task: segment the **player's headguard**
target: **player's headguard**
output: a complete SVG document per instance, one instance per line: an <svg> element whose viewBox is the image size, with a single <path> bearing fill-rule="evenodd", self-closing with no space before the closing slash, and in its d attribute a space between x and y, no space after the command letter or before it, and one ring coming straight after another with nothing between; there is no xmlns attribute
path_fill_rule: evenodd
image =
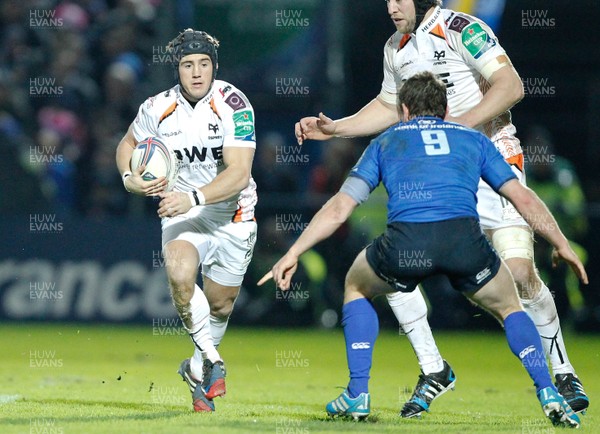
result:
<svg viewBox="0 0 600 434"><path fill-rule="evenodd" d="M172 61L175 71L175 77L179 80L178 68L180 60L185 56L192 54L205 54L209 56L213 65L213 82L216 77L218 66L218 56L217 49L219 46L219 41L214 37L203 31L199 31L188 28L183 31L167 44L167 50L172 54Z"/></svg>
<svg viewBox="0 0 600 434"><path fill-rule="evenodd" d="M416 14L416 27L418 27L422 22L427 11L432 7L437 6L441 6L442 2L441 0L413 0L415 8Z"/></svg>

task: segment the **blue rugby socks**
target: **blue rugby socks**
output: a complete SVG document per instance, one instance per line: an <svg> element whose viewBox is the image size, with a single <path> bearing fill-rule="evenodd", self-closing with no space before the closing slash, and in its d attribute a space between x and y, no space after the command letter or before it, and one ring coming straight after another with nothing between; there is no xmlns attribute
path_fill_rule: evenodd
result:
<svg viewBox="0 0 600 434"><path fill-rule="evenodd" d="M536 388L536 393L547 387L554 387L549 373L546 359L539 334L531 318L523 311L519 311L508 315L504 321L504 326L507 340L511 350L520 360L532 379Z"/></svg>
<svg viewBox="0 0 600 434"><path fill-rule="evenodd" d="M343 315L342 320L346 345L347 361L350 374L350 381L347 389L348 393L351 398L357 397L361 393L368 393L368 387L369 375L372 364L373 347L379 331L378 316L370 300L362 298L350 302L344 305L342 311Z"/></svg>

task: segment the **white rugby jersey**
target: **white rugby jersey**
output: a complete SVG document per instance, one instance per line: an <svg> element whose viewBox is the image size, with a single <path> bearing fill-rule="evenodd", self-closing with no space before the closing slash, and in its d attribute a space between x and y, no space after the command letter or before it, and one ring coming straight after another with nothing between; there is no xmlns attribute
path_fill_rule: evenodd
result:
<svg viewBox="0 0 600 434"><path fill-rule="evenodd" d="M486 64L498 56L506 54L493 32L484 22L472 16L447 9L436 7L432 15L411 34L394 33L384 47L384 79L382 85L382 95L391 94L395 96L405 80L418 72L430 71L437 75L446 84L449 110L450 115L457 117L471 109L480 102L490 85L481 73ZM491 139L508 162L523 171L523 155L519 140L515 137L516 129L511 122L511 112L507 111L491 121L477 128ZM383 98L390 103L390 98Z"/></svg>
<svg viewBox="0 0 600 434"><path fill-rule="evenodd" d="M155 136L173 150L177 156L179 169L178 178L173 188L174 191L188 192L208 184L225 168L222 155L224 147L256 147L253 107L243 93L232 85L222 80L215 80L209 93L193 107L181 94L179 84L147 99L140 107L132 128L134 137L138 141L150 136ZM226 201L204 206L203 213L207 213L216 218L229 218L234 222L254 219L254 208L257 201L256 185L251 176L249 184L240 194Z"/></svg>

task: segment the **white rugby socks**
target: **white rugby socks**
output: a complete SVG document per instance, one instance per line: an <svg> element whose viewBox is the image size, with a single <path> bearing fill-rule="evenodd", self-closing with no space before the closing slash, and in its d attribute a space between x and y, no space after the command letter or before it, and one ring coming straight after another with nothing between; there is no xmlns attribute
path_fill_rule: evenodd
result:
<svg viewBox="0 0 600 434"><path fill-rule="evenodd" d="M214 346L218 347L226 331L228 323L229 318L223 319L210 315L209 319L210 321L210 328Z"/></svg>
<svg viewBox="0 0 600 434"><path fill-rule="evenodd" d="M214 345L211 333L211 328L209 319L210 309L208 301L205 295L198 285L195 285L195 289L189 305L190 307L192 327L188 331L195 346L194 354L190 362L190 367L193 376L197 379L201 379L203 362L204 358L208 358L213 363L222 359L221 358Z"/></svg>
<svg viewBox="0 0 600 434"><path fill-rule="evenodd" d="M542 283L540 291L535 298L530 300L524 299L520 299L523 305L525 310L532 319L541 337L544 350L551 363L553 374L575 373L567 354L560 326L560 322L553 297L546 285Z"/></svg>
<svg viewBox="0 0 600 434"><path fill-rule="evenodd" d="M399 323L401 331L406 335L409 340L418 359L419 364L424 374L429 374L439 372L444 369L443 360L433 337L427 318L427 306L419 287L409 293L398 292L387 294L388 302Z"/></svg>

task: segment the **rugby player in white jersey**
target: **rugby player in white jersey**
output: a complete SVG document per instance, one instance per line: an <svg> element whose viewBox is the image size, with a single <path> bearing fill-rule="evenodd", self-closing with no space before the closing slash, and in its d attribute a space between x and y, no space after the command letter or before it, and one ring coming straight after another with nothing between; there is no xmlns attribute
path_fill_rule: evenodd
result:
<svg viewBox="0 0 600 434"><path fill-rule="evenodd" d="M117 148L116 159L126 189L133 194L159 197L158 214L161 218L163 254L172 299L180 317L194 344L194 355L181 363L179 373L190 387L194 409L198 411L215 411L213 398L225 394L225 371L222 359L216 348L222 339L245 273L251 259L257 230L253 209L257 201L256 185L250 174L255 148L254 115L252 106L242 92L229 83L215 79L218 66L218 40L204 32L186 29L170 42L168 46L175 69L178 84L146 100ZM172 191L165 191L166 179L144 181L141 177L143 166L131 174L129 164L133 150L138 142L149 136L156 136L176 153L179 165L178 176ZM198 269L202 266L203 290L196 284Z"/></svg>
<svg viewBox="0 0 600 434"><path fill-rule="evenodd" d="M522 83L508 56L489 27L482 21L472 16L441 8L441 0L387 0L388 13L397 30L384 46L384 78L381 91L375 98L355 114L338 120L333 120L324 115L303 118L296 124L295 133L300 145L305 139L326 140L332 137L352 137L369 135L381 132L401 119L396 107L397 93L406 79L418 72L428 70L438 75L447 86L449 116L445 119L478 129L490 138L510 165L520 181L525 184L523 153L508 110L524 96ZM576 413L583 411L589 406L589 400L568 358L553 297L537 273L533 257L533 237L531 229L511 204L499 196L481 180L478 192L478 207L482 228L510 269L515 279L522 304L533 320L542 339L544 349L551 363L558 389ZM388 301L416 353L422 372L414 392L401 411L403 417L419 416L422 411L428 411L432 400L454 386L454 374L448 363L443 360L437 348L427 321L427 307L419 289L408 294L397 292L388 296Z"/></svg>

